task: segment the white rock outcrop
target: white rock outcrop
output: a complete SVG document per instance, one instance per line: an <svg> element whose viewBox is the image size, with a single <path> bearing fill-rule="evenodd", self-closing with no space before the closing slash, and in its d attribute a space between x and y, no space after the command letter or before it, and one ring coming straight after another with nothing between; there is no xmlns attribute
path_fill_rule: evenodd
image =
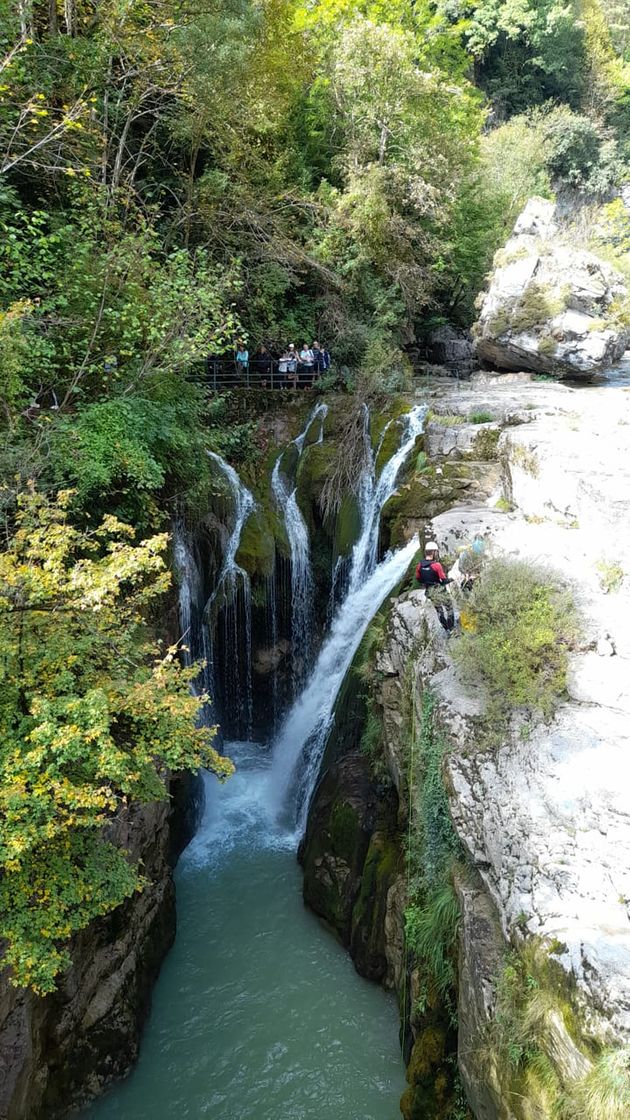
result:
<svg viewBox="0 0 630 1120"><path fill-rule="evenodd" d="M531 371L572 378L589 379L613 367L622 356L628 344L628 330L619 323L614 311L628 296L623 276L604 260L573 243L569 231L560 231L556 222L554 203L534 197L527 204L515 225L512 237L496 256L488 290L480 298L480 314L474 328L476 356L483 362L498 369Z"/></svg>
<svg viewBox="0 0 630 1120"><path fill-rule="evenodd" d="M564 962L611 1038L630 1040L630 458L628 454L630 391L624 384L582 389L533 384L489 388L482 403L498 414L513 413L520 399L524 424L506 428L500 438L505 472L502 496L515 507L511 514L487 507L453 509L432 520L432 534L450 554L480 536L492 553L529 559L533 565L558 570L572 587L583 622L581 648L571 656L566 699L550 724L540 723L524 738L517 723L501 748L491 753L474 751L475 730L466 688L454 678L455 668L441 669L433 679L457 747L448 760L452 815L457 829L499 911L505 933L521 928L565 944ZM448 411L466 413L475 390L449 395Z"/></svg>

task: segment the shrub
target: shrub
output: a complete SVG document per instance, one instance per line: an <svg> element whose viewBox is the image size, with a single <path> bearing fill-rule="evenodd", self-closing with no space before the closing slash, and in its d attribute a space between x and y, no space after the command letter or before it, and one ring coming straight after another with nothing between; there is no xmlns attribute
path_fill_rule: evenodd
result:
<svg viewBox="0 0 630 1120"><path fill-rule="evenodd" d="M600 585L606 594L618 591L623 582L624 576L624 569L616 562L611 563L604 561L597 563L597 568Z"/></svg>
<svg viewBox="0 0 630 1120"><path fill-rule="evenodd" d="M543 139L539 131L534 128L528 116L522 115L513 118L508 122L489 132L482 139L482 166L487 180L502 201L506 216L507 225L511 224L528 198L535 195L549 197L552 191L546 169Z"/></svg>
<svg viewBox="0 0 630 1120"><path fill-rule="evenodd" d="M441 426L450 427L454 427L463 425L467 419L462 414L432 414L431 417L432 422Z"/></svg>
<svg viewBox="0 0 630 1120"><path fill-rule="evenodd" d="M469 605L473 626L454 644L454 653L466 678L485 686L492 706L503 714L516 707L524 707L550 715L565 686L568 650L577 633L576 616L569 593L552 577L541 573L532 565L523 561L503 559L489 562L474 588Z"/></svg>
<svg viewBox="0 0 630 1120"><path fill-rule="evenodd" d="M392 394L410 389L412 381L412 371L409 361L400 349L390 340L377 336L369 342L362 362L360 379L362 387L366 392L381 392Z"/></svg>
<svg viewBox="0 0 630 1120"><path fill-rule="evenodd" d="M546 167L552 180L590 192L605 193L617 180L622 172L622 165L618 155L616 143L605 138L597 124L589 117L574 112L566 106L557 106L548 110L543 110L538 118L544 145Z"/></svg>
<svg viewBox="0 0 630 1120"><path fill-rule="evenodd" d="M555 340L549 335L543 335L539 341L538 346L538 350L539 354L550 358L554 357L558 348Z"/></svg>
<svg viewBox="0 0 630 1120"><path fill-rule="evenodd" d="M406 910L405 925L407 944L428 972L438 995L444 999L455 982L455 951L460 919L460 907L451 882L446 882L429 896L424 905L412 905Z"/></svg>
<svg viewBox="0 0 630 1120"><path fill-rule="evenodd" d="M564 310L566 306L566 294L550 290L532 282L525 290L511 316L510 326L513 331L526 331L538 326L551 319Z"/></svg>

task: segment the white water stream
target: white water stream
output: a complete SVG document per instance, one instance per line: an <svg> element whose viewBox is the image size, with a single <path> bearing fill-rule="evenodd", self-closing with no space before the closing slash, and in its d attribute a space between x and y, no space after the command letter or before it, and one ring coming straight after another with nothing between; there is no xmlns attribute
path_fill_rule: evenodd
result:
<svg viewBox="0 0 630 1120"><path fill-rule="evenodd" d="M312 793L316 780L339 689L367 627L387 595L403 575L417 549L417 541L412 541L395 553L388 556L362 585L347 595L336 616L313 669L309 682L282 725L273 747L273 758L269 781L269 798L278 816L287 819L297 838L302 834Z"/></svg>
<svg viewBox="0 0 630 1120"><path fill-rule="evenodd" d="M310 540L307 526L298 504L295 478L299 461L311 426L319 420L320 428L317 443L323 442L323 423L328 411L328 406L320 402L314 408L302 433L292 442L298 453L297 461L293 469L293 479L290 483L281 467L286 451L278 457L273 469L271 481L272 491L283 520L289 544L291 567L291 616L292 668L294 695L303 680L311 662L314 634L314 587L310 555Z"/></svg>

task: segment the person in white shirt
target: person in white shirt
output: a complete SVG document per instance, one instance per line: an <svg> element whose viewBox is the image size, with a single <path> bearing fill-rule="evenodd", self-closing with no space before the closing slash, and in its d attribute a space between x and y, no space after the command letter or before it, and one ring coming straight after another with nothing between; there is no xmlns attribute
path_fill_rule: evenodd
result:
<svg viewBox="0 0 630 1120"><path fill-rule="evenodd" d="M299 357L300 362L299 373L299 380L304 386L308 386L312 384L315 359L314 351L304 342Z"/></svg>

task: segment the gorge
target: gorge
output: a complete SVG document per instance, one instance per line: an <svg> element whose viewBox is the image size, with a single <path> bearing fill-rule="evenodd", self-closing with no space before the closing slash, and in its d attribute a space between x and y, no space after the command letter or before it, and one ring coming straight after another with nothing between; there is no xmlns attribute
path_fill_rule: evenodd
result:
<svg viewBox="0 0 630 1120"><path fill-rule="evenodd" d="M344 428L325 408L343 411L340 399L318 404L307 416L303 404L281 419L298 430L289 475L281 484L278 465L287 453L273 457L267 478L250 492L220 460L217 499L227 521L209 592L202 557L207 554L207 531L178 525L174 533L174 560L179 570L180 631L190 637L187 657L205 652L208 661L198 687L230 678L241 705L232 718L267 726L268 735L247 742L224 737L223 750L236 763L236 774L222 786L209 774L205 780L205 810L177 872L179 932L156 988L137 1070L85 1112L86 1117L171 1115L337 1117L340 1111L377 1120L395 1116L402 1078L395 1009L387 997L357 978L342 950L302 907L295 849L304 868L304 899L349 949L360 974L397 992L409 1082L401 1101L405 1118L428 1120L465 1113L467 1097L474 1117L549 1116L555 1088L568 1092L625 1035L622 902L617 918L605 887L599 905L609 908L590 952L578 916L573 949L568 924L545 915L551 878L537 902L536 844L546 845L551 835L542 815L537 833L517 799L502 816L508 796L539 796L527 791L526 764L510 795L501 785L502 761L519 749L511 731L497 757L497 776L491 779L491 755L483 745L476 748L482 770L470 772L469 747L479 735L480 697L472 695L449 654L448 638L407 574L416 554L418 527L428 524L452 559L483 540L483 550L507 555L535 550L539 539L552 563L585 562L595 574L582 609L590 619L586 638L573 656L569 693L583 706L571 716L564 705L549 728L534 723L524 743L536 742L542 759L545 737L593 726L587 704L596 704L608 754L590 744L598 762L610 829L614 777L625 764L623 721L614 712L625 703L622 599L617 590L601 595L595 560L589 560L592 533L575 525L579 517L596 517L581 472L596 459L571 459L577 487L572 495L559 449L569 450L582 416L608 426L598 474L607 488L617 437L627 406L623 381L595 390L538 385L528 379L480 378L469 386L427 385L428 404L390 406L390 415L364 416L359 429L370 438L355 499L354 541L330 622L328 607L339 557L328 551L326 586L317 586L312 551L318 549L318 528L306 496L317 478L319 458L332 454ZM459 947L446 943L447 957L460 974L451 972L447 988L435 988L431 968L416 949L405 948L416 821L427 811L422 792L427 770L416 772L408 744L423 742L428 696L450 745L443 769L448 809L457 833L456 871ZM522 933L531 931L531 951L525 958L541 1006L530 1030L556 1081L537 1081L529 1057L511 1066L492 1027L491 987L500 995L510 953L529 952ZM589 862L598 859L622 897L624 830L611 833L612 849L576 841L581 825L566 818L566 860L574 864L574 901L566 908L592 906L593 876L580 885ZM109 998L95 992L88 1018L101 1040L117 1024L129 995L117 962L108 980ZM602 661L599 648L614 649L611 708L593 696L584 707L583 661L591 678ZM270 569L241 548L249 519L257 518L256 532L277 534L280 552ZM601 495L597 509L599 535L614 531L619 566L628 562L618 515ZM267 656L262 689L253 672L260 642L282 644L283 657ZM48 1111L70 1067L48 1068ZM303 686L294 693L290 647L298 641ZM532 453L548 473L545 487L531 490ZM304 616L313 618L311 665L303 662ZM543 946L562 943L567 964L548 964ZM498 836L505 832L511 864L494 854ZM298 597L291 586L291 555L298 556ZM570 812L567 801L552 812L557 846L559 816ZM98 1063L105 1084L117 1066ZM465 422L481 401L482 422ZM594 791L590 814L598 820L601 806ZM454 1076L454 1053L459 1049L460 1089ZM236 667L226 648L246 652ZM482 820L496 820L495 835L484 832ZM567 968L566 991L553 968ZM613 783L609 788L602 768L607 757ZM74 1099L91 1083L78 1077ZM501 496L509 495L512 513L502 509ZM213 706L204 719L222 719Z"/></svg>
<svg viewBox="0 0 630 1120"><path fill-rule="evenodd" d="M2 0L0 24L0 1120L172 1120L547 1120L630 1120L630 1063L630 68L628 0L221 0L205 6L173 0Z"/></svg>

